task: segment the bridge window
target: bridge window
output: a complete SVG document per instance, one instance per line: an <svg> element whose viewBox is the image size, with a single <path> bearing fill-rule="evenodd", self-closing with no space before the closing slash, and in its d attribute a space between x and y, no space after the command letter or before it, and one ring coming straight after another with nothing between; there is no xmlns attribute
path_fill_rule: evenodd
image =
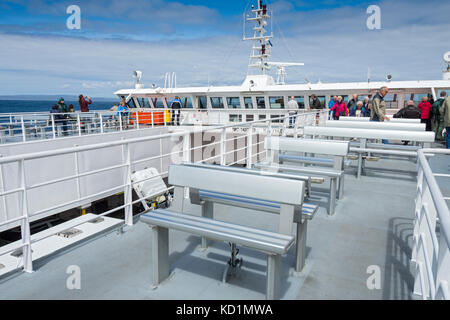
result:
<svg viewBox="0 0 450 320"><path fill-rule="evenodd" d="M253 105L252 98L250 97L244 97L245 110L246 109L253 109Z"/></svg>
<svg viewBox="0 0 450 320"><path fill-rule="evenodd" d="M154 104L155 108L165 108L164 102L165 98L152 98L153 106Z"/></svg>
<svg viewBox="0 0 450 320"><path fill-rule="evenodd" d="M305 105L304 98L303 96L296 96L298 97L294 97L294 100L298 103L299 109L305 109Z"/></svg>
<svg viewBox="0 0 450 320"><path fill-rule="evenodd" d="M257 108L260 109L264 109L266 108L265 101L265 97L256 97L257 104Z"/></svg>
<svg viewBox="0 0 450 320"><path fill-rule="evenodd" d="M223 98L219 97L211 97L211 102L212 108L218 109L220 108L224 108Z"/></svg>
<svg viewBox="0 0 450 320"><path fill-rule="evenodd" d="M240 102L240 98L238 97L228 97L227 100L228 108L233 109L237 109L241 108Z"/></svg>
<svg viewBox="0 0 450 320"><path fill-rule="evenodd" d="M193 108L193 105L190 97L180 97L180 99L182 103L182 107L185 108L189 108L189 109Z"/></svg>
<svg viewBox="0 0 450 320"><path fill-rule="evenodd" d="M207 109L207 97L205 96L201 96L199 97L198 98L198 103L199 109Z"/></svg>
<svg viewBox="0 0 450 320"><path fill-rule="evenodd" d="M273 109L283 109L285 108L284 103L284 97L271 97L269 98L270 108Z"/></svg>

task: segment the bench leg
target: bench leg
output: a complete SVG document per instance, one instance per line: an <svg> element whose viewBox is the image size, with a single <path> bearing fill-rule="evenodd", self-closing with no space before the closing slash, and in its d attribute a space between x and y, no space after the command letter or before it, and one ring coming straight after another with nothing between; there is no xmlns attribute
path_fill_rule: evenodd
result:
<svg viewBox="0 0 450 320"><path fill-rule="evenodd" d="M290 235L292 233L292 229L294 220L294 215L295 209L293 206L289 205L281 204L280 214L279 227L279 233L284 234Z"/></svg>
<svg viewBox="0 0 450 320"><path fill-rule="evenodd" d="M302 223L297 223L296 245L296 272L301 272L303 269L305 265L306 255L306 249L307 227L307 220L306 220Z"/></svg>
<svg viewBox="0 0 450 320"><path fill-rule="evenodd" d="M168 278L169 274L169 241L168 232L169 232L167 228L157 227L152 227L153 237L152 252L153 280L153 286L156 287L163 281Z"/></svg>
<svg viewBox="0 0 450 320"><path fill-rule="evenodd" d="M280 295L281 263L281 255L267 255L267 267L266 300L280 300Z"/></svg>
<svg viewBox="0 0 450 320"><path fill-rule="evenodd" d="M213 214L213 205L215 205L211 202L207 201L202 205L201 211L202 209L202 217L213 219L214 215ZM202 241L201 248L203 250L207 249L211 240L209 240L205 237L202 237Z"/></svg>
<svg viewBox="0 0 450 320"><path fill-rule="evenodd" d="M337 178L331 178L330 181L330 190L329 207L328 214L331 216L335 214L336 195L336 190Z"/></svg>
<svg viewBox="0 0 450 320"><path fill-rule="evenodd" d="M344 198L344 174L340 177L339 182L338 195L338 199L341 200Z"/></svg>

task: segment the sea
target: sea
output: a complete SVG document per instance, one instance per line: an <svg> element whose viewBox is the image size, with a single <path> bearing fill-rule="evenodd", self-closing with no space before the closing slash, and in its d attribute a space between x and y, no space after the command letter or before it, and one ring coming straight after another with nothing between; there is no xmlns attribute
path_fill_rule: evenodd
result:
<svg viewBox="0 0 450 320"><path fill-rule="evenodd" d="M25 100L0 100L0 113L11 113L34 112L50 112L52 105L57 103L57 101ZM100 110L107 110L111 108L116 101L105 101L103 100L99 101L95 101L93 98L93 103L89 105L89 109L93 111ZM67 106L73 103L75 111L80 111L80 107L78 101L74 101L66 100L65 102Z"/></svg>

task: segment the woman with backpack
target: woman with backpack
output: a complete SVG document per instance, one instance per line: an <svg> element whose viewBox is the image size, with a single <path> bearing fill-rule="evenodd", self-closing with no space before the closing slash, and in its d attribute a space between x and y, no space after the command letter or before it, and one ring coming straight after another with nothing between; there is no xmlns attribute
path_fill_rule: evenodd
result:
<svg viewBox="0 0 450 320"><path fill-rule="evenodd" d="M339 96L337 101L334 105L330 110L332 112L334 121L335 120L340 120L338 119L342 116L347 116L349 115L349 111L347 105L343 100L342 96Z"/></svg>

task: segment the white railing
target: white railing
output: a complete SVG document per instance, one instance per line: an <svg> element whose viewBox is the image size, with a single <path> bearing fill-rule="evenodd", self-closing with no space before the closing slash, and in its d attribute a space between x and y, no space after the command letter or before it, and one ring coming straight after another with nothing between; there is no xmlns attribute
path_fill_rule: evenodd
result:
<svg viewBox="0 0 450 320"><path fill-rule="evenodd" d="M11 143L18 143L30 141L62 138L68 136L82 136L92 134L99 134L129 130L136 130L159 126L167 126L172 125L171 120L172 115L170 109L131 109L127 112L123 113L115 111L102 111L81 113L77 112L60 114L44 112L7 114L0 114L0 144ZM287 115L289 111L284 109L277 110L255 109L210 109L206 110L190 109L181 109L180 125L227 125L237 123L280 118ZM310 114L302 110L298 110L300 114Z"/></svg>
<svg viewBox="0 0 450 320"><path fill-rule="evenodd" d="M429 164L427 157L438 155L445 155L446 163L450 163L450 150L438 149L424 149L418 151L419 166L417 194L414 227L414 245L412 255L412 261L415 268L415 277L414 294L419 296L425 300L429 299L434 300L441 299L450 300L450 213L449 208L446 202L450 200L448 197L444 197L436 180L436 176L446 179L450 179L450 174L434 174Z"/></svg>
<svg viewBox="0 0 450 320"><path fill-rule="evenodd" d="M328 114L326 110L266 120L261 120L224 126L195 127L191 130L156 135L91 145L0 158L0 173L7 167L13 164L18 166L19 182L15 188L6 190L3 183L3 174L0 175L2 179L0 193L4 208L4 212L0 212L0 227L7 226L20 223L21 233L21 242L12 248L4 249L0 248L0 256L19 249L23 249L23 271L32 272L33 268L32 252L31 248L33 244L49 237L53 234L31 239L30 224L33 218L49 215L56 210L69 207L76 208L89 202L93 198L104 197L123 192L123 204L96 216L93 220L99 217L108 215L124 209L124 223L129 226L133 225L133 206L141 202L158 196L158 194L141 197L133 201L132 196L133 185L146 181L131 181L132 172L139 168L150 167L158 167L161 178L168 175L167 169L169 164L183 161L190 162L218 163L229 166L239 164L250 166L255 162L265 159L264 140L260 139L260 135L272 135L274 125L279 126L279 134L284 135L290 130L293 136L298 136L302 127L309 125L319 125L325 122ZM27 163L60 156L73 156L73 173L49 180L30 183L27 180ZM54 187L63 182L74 185L75 194L73 200L57 202L50 207L31 210L32 204L28 196L37 189ZM122 148L116 163L84 172L78 166L79 158L86 157L86 153L110 150L118 147ZM116 185L109 185L95 194L81 195L81 180L101 174L110 173L117 177L117 170L121 170ZM151 157L145 156L137 159L133 158L131 150L139 144L155 142L159 142L159 154ZM13 217L8 217L8 209L5 198L12 195L18 195L16 206L20 208L19 214ZM177 145L168 152L164 152L163 145L170 144L182 137L182 143ZM207 133L219 136L212 142L204 144L203 136ZM289 118L295 118L295 124L289 125ZM203 151L209 148L214 150L207 154ZM75 227L87 221L83 221L70 227ZM64 171L55 166L54 171ZM200 141L196 141L196 136L200 135ZM230 149L230 142L238 142L242 143L233 143ZM190 146L193 139L194 145ZM232 138L226 137L231 134Z"/></svg>

